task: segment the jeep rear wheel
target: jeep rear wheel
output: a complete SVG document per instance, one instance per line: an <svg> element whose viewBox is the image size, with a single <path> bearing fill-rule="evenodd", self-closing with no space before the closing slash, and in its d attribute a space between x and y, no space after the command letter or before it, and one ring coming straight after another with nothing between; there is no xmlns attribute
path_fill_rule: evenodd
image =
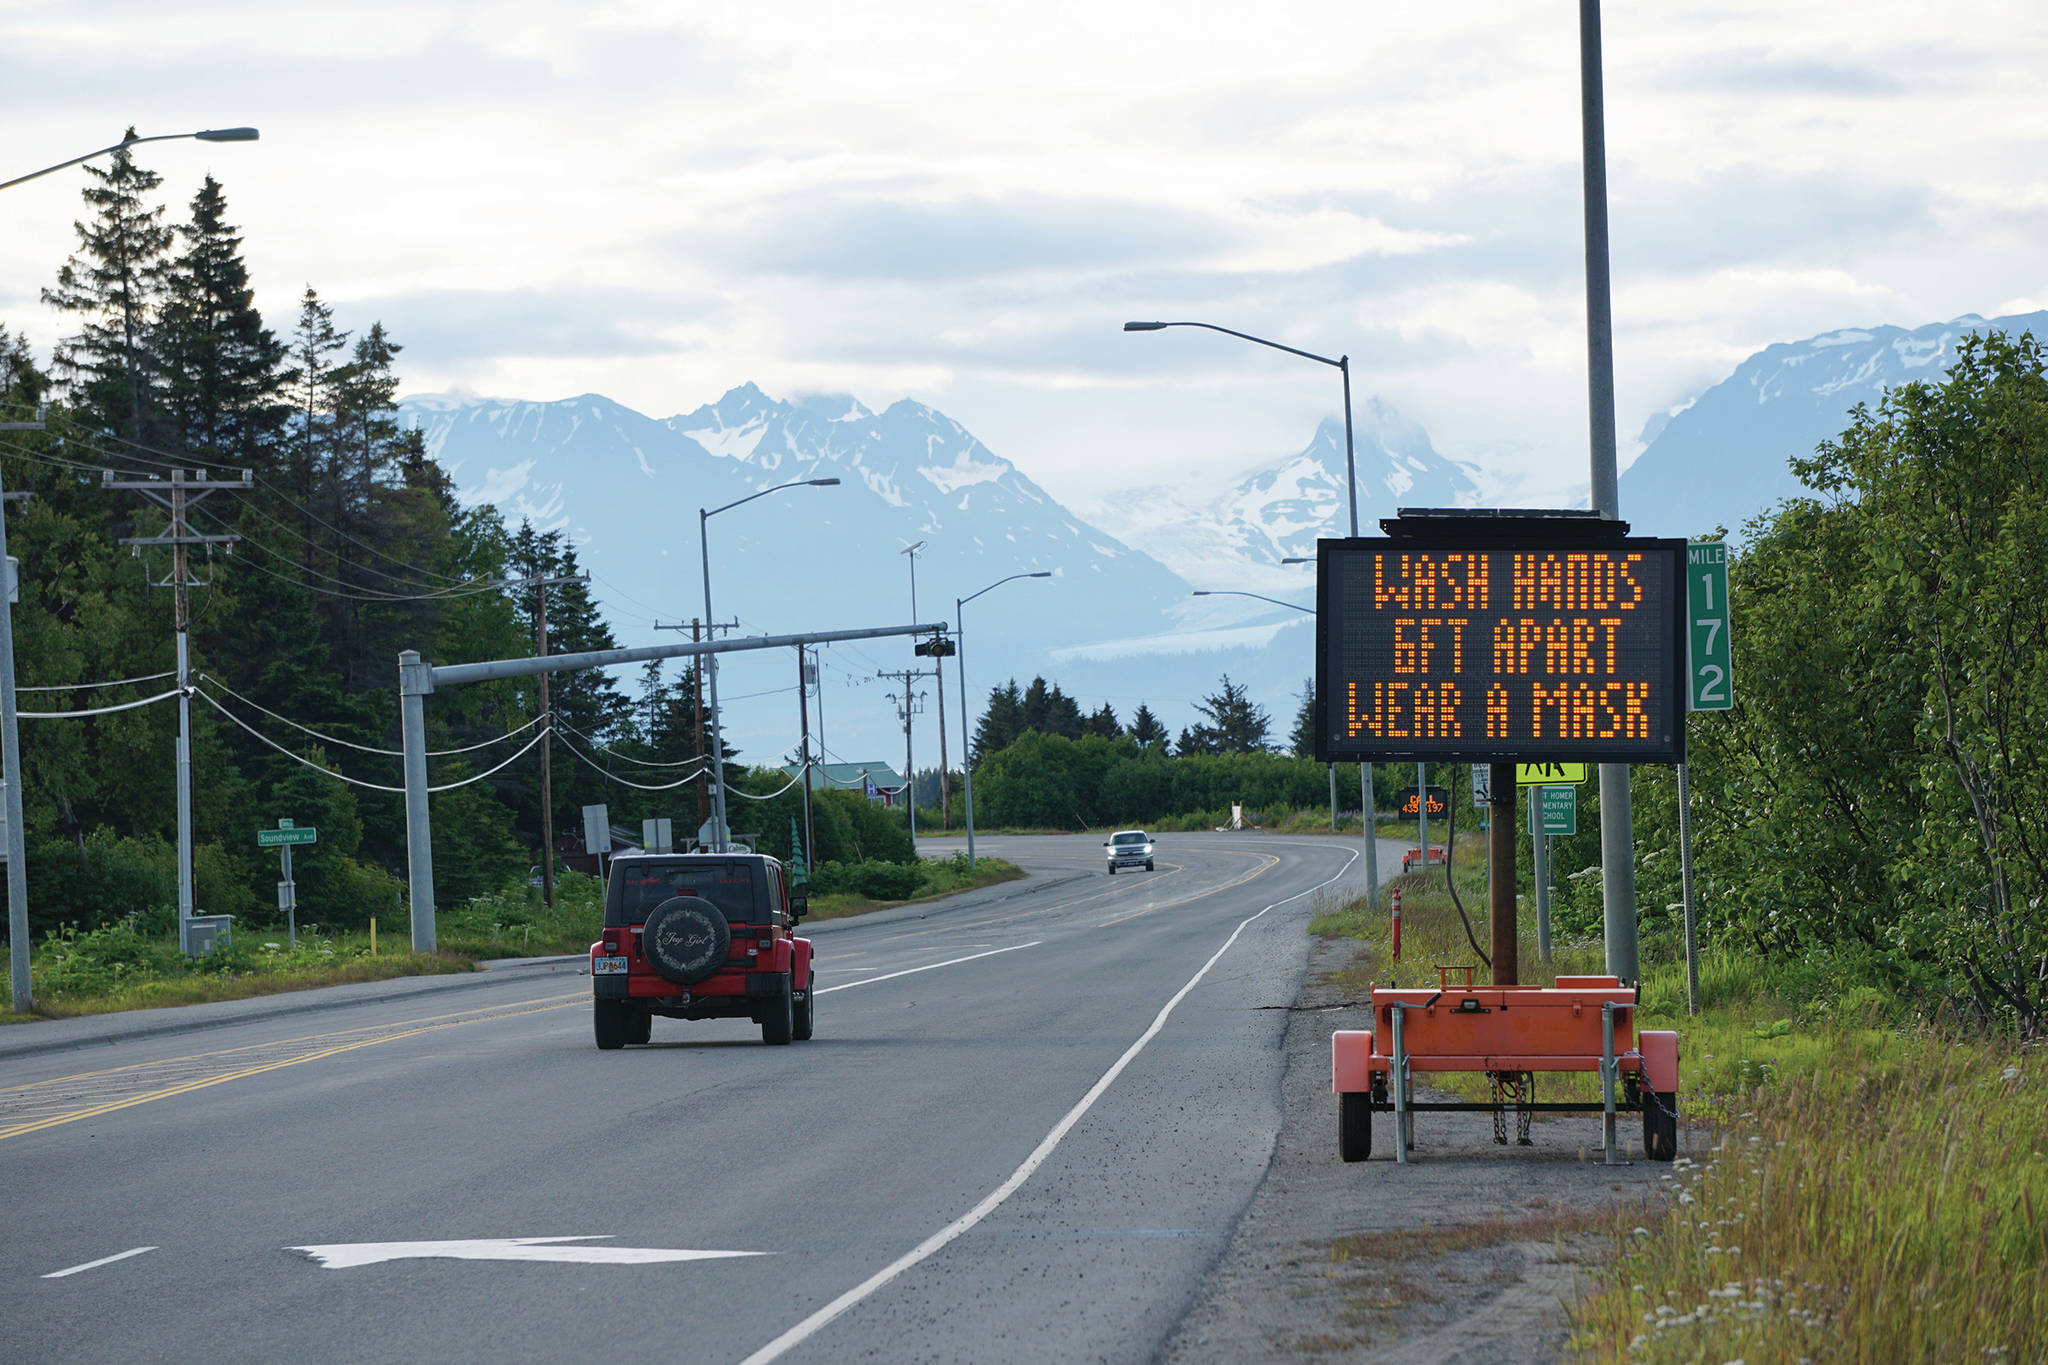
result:
<svg viewBox="0 0 2048 1365"><path fill-rule="evenodd" d="M622 1048L629 1040L631 1029L628 1006L623 1002L612 1000L595 1000L593 1004L593 1023L596 1046L601 1050L614 1050Z"/></svg>
<svg viewBox="0 0 2048 1365"><path fill-rule="evenodd" d="M633 1011L628 1041L635 1044L646 1044L650 1041L652 1013L650 1009L640 1008Z"/></svg>
<svg viewBox="0 0 2048 1365"><path fill-rule="evenodd" d="M813 973L806 990L796 993L792 1003L793 1036L796 1041L809 1041L813 1035L814 1015L815 973Z"/></svg>
<svg viewBox="0 0 2048 1365"><path fill-rule="evenodd" d="M779 988L763 1000L762 1028L763 1042L769 1045L788 1045L792 1040L794 1022L792 992L790 978L786 975L779 978Z"/></svg>
<svg viewBox="0 0 2048 1365"><path fill-rule="evenodd" d="M679 985L696 985L712 976L725 965L731 947L731 930L722 912L709 901L693 896L675 896L661 902L648 913L641 938L642 952L661 977Z"/></svg>

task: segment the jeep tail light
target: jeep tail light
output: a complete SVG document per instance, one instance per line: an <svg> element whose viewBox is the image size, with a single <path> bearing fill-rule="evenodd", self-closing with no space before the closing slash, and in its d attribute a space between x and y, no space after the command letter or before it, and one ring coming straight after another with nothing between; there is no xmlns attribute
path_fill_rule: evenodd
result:
<svg viewBox="0 0 2048 1365"><path fill-rule="evenodd" d="M624 954L623 936L619 930L608 928L603 931L602 938L605 954L609 956L615 956Z"/></svg>

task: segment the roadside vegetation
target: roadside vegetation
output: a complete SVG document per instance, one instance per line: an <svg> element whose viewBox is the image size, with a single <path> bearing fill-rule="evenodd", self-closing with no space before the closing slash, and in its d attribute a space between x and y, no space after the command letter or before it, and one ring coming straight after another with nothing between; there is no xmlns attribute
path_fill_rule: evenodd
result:
<svg viewBox="0 0 2048 1365"><path fill-rule="evenodd" d="M0 1012L0 1023L232 1000L397 977L474 971L485 960L583 953L602 929L602 883L569 871L557 879L557 905L547 908L538 888L519 881L439 913L436 953L414 954L404 908L377 917L375 938L368 927L337 931L314 923L301 924L295 946L283 924L237 928L226 945L203 957L187 959L177 949L174 911L166 905L87 929L64 925L35 945L30 956L35 1015ZM813 884L839 888L812 896L810 919L846 918L886 906L937 898L1022 877L1022 869L1000 859L978 857L970 875L964 854L912 863L826 863Z"/></svg>
<svg viewBox="0 0 2048 1365"><path fill-rule="evenodd" d="M1785 963L1725 944L1702 952L1698 1016L1687 1016L1682 943L1663 933L1644 938L1640 1025L1682 1032L1680 1151L1661 1207L1630 1206L1590 1221L1612 1239L1589 1292L1573 1309L1574 1349L1592 1360L1642 1362L1746 1360L2048 1360L2048 1049L2009 1030L1985 1029L1964 1011L1928 1012L1919 1001L1860 982L1824 957ZM1339 984L1362 997L1371 984L1435 982L1437 965L1478 962L1439 867L1389 880L1403 892L1403 962L1389 961L1389 913L1357 898L1325 907L1310 923L1311 932L1357 939L1363 951ZM1605 969L1597 933L1561 934L1548 964L1537 960L1534 905L1522 902L1519 977L1527 985ZM1461 833L1451 871L1480 945L1487 940L1482 835ZM1592 1076L1542 1077L1542 1098L1598 1098ZM1484 1099L1484 1078L1451 1073L1426 1076L1425 1084Z"/></svg>
<svg viewBox="0 0 2048 1365"><path fill-rule="evenodd" d="M1009 862L978 854L971 873L964 851L945 859L928 858L911 865L889 864L821 864L814 881L808 918L821 920L848 917L895 905L941 897L1024 877L1023 869Z"/></svg>

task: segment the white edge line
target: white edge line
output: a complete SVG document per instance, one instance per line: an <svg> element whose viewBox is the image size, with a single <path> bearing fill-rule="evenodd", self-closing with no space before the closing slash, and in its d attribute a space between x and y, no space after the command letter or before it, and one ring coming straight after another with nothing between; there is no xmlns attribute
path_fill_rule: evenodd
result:
<svg viewBox="0 0 2048 1365"><path fill-rule="evenodd" d="M43 1275L42 1278L51 1279L62 1278L153 1251L159 1248L152 1246L141 1246L113 1255Z"/></svg>
<svg viewBox="0 0 2048 1365"><path fill-rule="evenodd" d="M1144 1048L1162 1030L1167 1018L1233 945L1246 927L1273 909L1309 895L1341 879L1360 855L1355 849L1337 874L1296 894L1270 904L1238 924L1229 937L1160 1010L1148 1028L1091 1087L1005 1181L964 1214L861 1283L848 1290L742 1360L741 1365L766 1365L815 1334L837 1317L976 1226L1028 1180Z"/></svg>
<svg viewBox="0 0 2048 1365"><path fill-rule="evenodd" d="M941 962L867 978L817 990L814 994L824 994L883 981L1031 947L1041 945L1042 939L1026 943L956 958Z"/></svg>

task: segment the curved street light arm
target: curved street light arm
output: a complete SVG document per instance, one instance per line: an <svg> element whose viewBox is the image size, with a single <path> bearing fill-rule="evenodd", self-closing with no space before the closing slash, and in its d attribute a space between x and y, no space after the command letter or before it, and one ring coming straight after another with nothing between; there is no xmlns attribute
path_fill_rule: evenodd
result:
<svg viewBox="0 0 2048 1365"><path fill-rule="evenodd" d="M0 182L0 191L100 156L138 144L166 140L195 139L205 141L258 141L258 129L243 127L131 138L26 175Z"/></svg>
<svg viewBox="0 0 2048 1365"><path fill-rule="evenodd" d="M989 591L1008 582L1023 578L1041 578L1053 576L1050 570L1015 574L1001 579L965 598L956 599L956 623L958 619L958 609Z"/></svg>
<svg viewBox="0 0 2048 1365"><path fill-rule="evenodd" d="M799 486L837 486L841 481L836 477L816 479L803 479L795 480L761 490L742 498L718 507L706 510L700 508L700 519L707 520L709 516L731 509L772 493Z"/></svg>
<svg viewBox="0 0 2048 1365"><path fill-rule="evenodd" d="M1286 607L1312 615L1316 614L1315 609L1288 602L1260 594L1238 590L1195 590L1193 596L1228 595L1244 596Z"/></svg>
<svg viewBox="0 0 2048 1365"><path fill-rule="evenodd" d="M1331 358L1214 324L1188 321L1170 322L1128 322L1123 326L1125 331L1142 331L1157 330L1169 327L1196 327L1215 331L1342 369L1345 365L1345 360Z"/></svg>

